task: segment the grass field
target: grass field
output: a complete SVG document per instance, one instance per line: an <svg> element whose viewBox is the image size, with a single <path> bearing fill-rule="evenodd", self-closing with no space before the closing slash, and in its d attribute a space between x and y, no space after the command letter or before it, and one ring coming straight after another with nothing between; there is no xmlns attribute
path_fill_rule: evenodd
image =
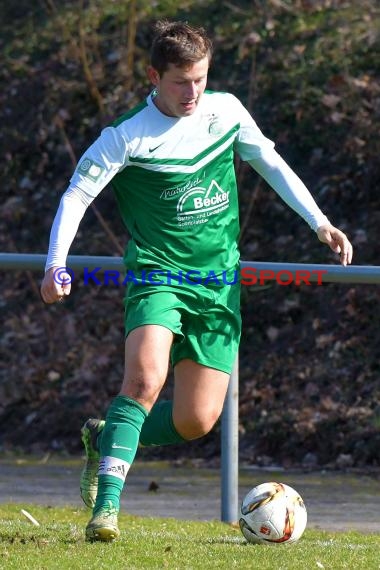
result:
<svg viewBox="0 0 380 570"><path fill-rule="evenodd" d="M293 545L261 546L247 544L239 529L221 522L192 522L158 518L144 518L121 514L119 520L121 532L120 540L111 544L97 543L85 543L84 538L84 529L90 514L85 508L61 507L44 507L33 505L21 506L39 522L39 526L34 525L22 514L20 505L4 504L0 506L0 568L8 570L79 569L115 570L122 569L229 569L233 568L266 570L317 569L380 570L380 534L334 533L307 529L299 542Z"/></svg>

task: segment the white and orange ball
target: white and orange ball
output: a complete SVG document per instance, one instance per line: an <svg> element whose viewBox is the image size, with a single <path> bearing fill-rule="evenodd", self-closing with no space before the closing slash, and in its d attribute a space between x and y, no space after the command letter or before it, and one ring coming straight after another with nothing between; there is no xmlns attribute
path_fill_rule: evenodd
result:
<svg viewBox="0 0 380 570"><path fill-rule="evenodd" d="M306 527L307 521L307 511L303 500L295 489L283 483L271 482L266 482L252 488L244 498L241 504L239 524L242 532L248 542L256 544L290 544L300 539Z"/></svg>

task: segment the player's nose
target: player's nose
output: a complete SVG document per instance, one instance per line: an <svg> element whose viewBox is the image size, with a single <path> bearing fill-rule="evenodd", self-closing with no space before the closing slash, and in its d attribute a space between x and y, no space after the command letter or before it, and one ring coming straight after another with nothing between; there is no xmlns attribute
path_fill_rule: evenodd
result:
<svg viewBox="0 0 380 570"><path fill-rule="evenodd" d="M186 89L185 94L187 99L188 98L189 100L197 98L198 91L197 86L198 85L194 82L190 82L186 84Z"/></svg>

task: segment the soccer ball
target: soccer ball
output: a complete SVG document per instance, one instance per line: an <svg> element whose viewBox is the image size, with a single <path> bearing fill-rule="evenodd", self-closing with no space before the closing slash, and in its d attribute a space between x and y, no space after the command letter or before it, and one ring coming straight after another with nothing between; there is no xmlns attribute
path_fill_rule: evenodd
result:
<svg viewBox="0 0 380 570"><path fill-rule="evenodd" d="M302 536L307 524L307 513L305 505L301 497L296 490L286 484L274 482L266 482L254 487L244 498L241 505L239 523L241 531L248 542L258 544L289 544L295 542Z"/></svg>

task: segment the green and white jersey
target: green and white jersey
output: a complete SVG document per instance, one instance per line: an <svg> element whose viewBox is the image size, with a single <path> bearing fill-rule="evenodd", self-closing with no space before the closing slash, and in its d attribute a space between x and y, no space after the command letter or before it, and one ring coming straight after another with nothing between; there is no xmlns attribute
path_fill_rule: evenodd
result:
<svg viewBox="0 0 380 570"><path fill-rule="evenodd" d="M125 256L126 266L135 272L147 267L175 271L200 271L205 277L211 270L217 275L236 267L239 259L238 245L239 223L237 190L234 166L234 152L243 160L258 159L266 149L272 149L275 144L263 135L253 119L237 98L230 94L205 91L195 112L190 116L179 118L166 116L154 105L152 93L144 102L121 117L111 126L104 129L99 137L83 155L71 180L71 185L91 196L95 196L111 181L122 218L131 237Z"/></svg>

